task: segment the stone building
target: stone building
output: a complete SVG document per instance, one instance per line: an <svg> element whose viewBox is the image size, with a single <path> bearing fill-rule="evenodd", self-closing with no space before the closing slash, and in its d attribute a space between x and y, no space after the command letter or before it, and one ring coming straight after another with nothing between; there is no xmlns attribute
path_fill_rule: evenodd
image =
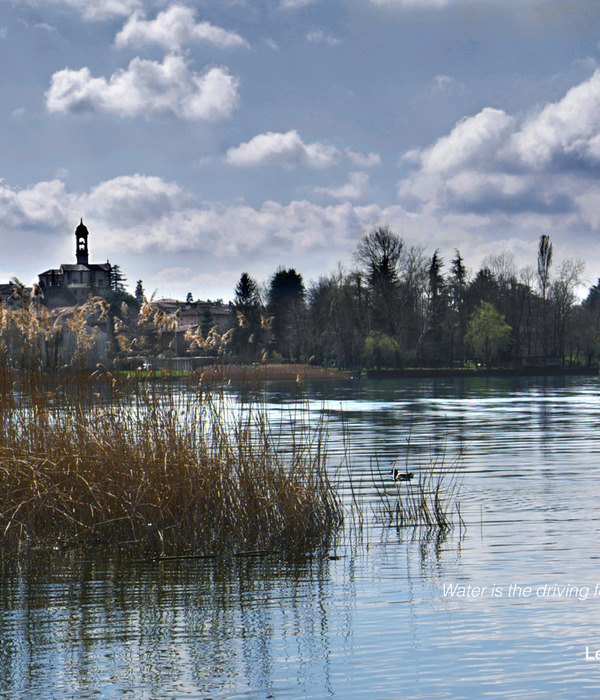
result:
<svg viewBox="0 0 600 700"><path fill-rule="evenodd" d="M84 303L90 295L103 294L110 290L111 282L111 266L109 262L99 264L89 263L89 255L88 242L89 232L82 220L75 230L76 248L76 264L63 264L57 269L50 269L38 275L39 283L45 298L45 303L49 306L66 306Z"/></svg>

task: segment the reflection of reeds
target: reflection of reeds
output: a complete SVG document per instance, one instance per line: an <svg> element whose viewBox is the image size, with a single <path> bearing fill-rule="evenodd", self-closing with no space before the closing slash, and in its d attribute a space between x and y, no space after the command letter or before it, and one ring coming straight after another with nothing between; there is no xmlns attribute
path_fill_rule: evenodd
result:
<svg viewBox="0 0 600 700"><path fill-rule="evenodd" d="M458 499L461 480L461 475L458 470L461 454L448 462L445 448L423 467L415 470L414 479L406 481L394 481L391 475L385 475L379 470L375 482L378 498L376 517L398 527L421 526L443 530L452 529L456 518L460 526L464 526ZM409 440L406 461L407 468L412 453Z"/></svg>
<svg viewBox="0 0 600 700"><path fill-rule="evenodd" d="M166 380L163 384L133 380L122 386L107 372L90 376L83 371L47 380L37 372L20 374L0 369L0 546L6 549L24 545L129 544L160 552L213 552L226 547L231 549L266 548L290 549L323 543L341 523L341 507L326 474L323 428L310 436L297 434L293 439L294 450L284 459L277 450L266 413L258 402L235 410L222 392L197 386L194 391L181 392Z"/></svg>

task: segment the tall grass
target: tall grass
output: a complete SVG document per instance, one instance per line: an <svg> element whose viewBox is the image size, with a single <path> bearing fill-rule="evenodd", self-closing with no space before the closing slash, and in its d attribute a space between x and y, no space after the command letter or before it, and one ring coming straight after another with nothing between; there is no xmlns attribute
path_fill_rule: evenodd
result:
<svg viewBox="0 0 600 700"><path fill-rule="evenodd" d="M226 548L232 550L305 548L325 543L342 522L342 509L326 472L326 432L322 426L298 428L303 433L292 436L292 451L284 458L278 449L266 411L258 400L239 408L229 402L225 393L200 383L188 391L170 382L122 381L105 371L90 375L82 371L52 377L34 372L18 373L4 369L0 371L0 546L4 549L35 545L61 547L81 545L135 546L159 553L214 553Z"/></svg>
<svg viewBox="0 0 600 700"><path fill-rule="evenodd" d="M457 524L462 528L464 524L460 509L459 495L462 478L459 468L462 454L449 459L445 448L423 464L413 463L413 453L409 438L405 466L405 473L411 471L414 475L413 479L394 481L392 476L378 467L374 480L378 498L375 515L377 519L398 527L411 527L422 526L443 531L450 530Z"/></svg>

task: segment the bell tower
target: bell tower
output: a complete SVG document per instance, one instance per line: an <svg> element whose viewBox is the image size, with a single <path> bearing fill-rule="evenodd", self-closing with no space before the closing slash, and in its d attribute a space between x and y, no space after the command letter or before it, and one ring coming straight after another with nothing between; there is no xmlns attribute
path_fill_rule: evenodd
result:
<svg viewBox="0 0 600 700"><path fill-rule="evenodd" d="M82 217L80 223L75 230L76 244L76 256L77 264L89 266L88 240L89 232L87 228L83 223Z"/></svg>

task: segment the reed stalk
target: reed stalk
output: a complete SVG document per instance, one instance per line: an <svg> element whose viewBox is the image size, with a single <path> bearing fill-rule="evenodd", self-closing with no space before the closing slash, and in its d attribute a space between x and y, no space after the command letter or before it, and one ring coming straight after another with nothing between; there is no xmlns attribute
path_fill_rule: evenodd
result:
<svg viewBox="0 0 600 700"><path fill-rule="evenodd" d="M169 381L146 381L135 375L125 381L103 370L90 375L84 371L50 375L0 369L0 547L4 550L26 546L65 547L84 545L133 546L161 554L266 548L286 551L325 544L342 522L342 508L327 475L325 427L300 426L292 438L292 448L285 456L277 446L265 407L257 399L242 406L234 405L225 392L198 382L191 390Z"/></svg>
<svg viewBox="0 0 600 700"><path fill-rule="evenodd" d="M422 466L415 462L411 453L411 445L409 436L406 459L405 472L414 472L414 478L406 481L394 481L391 475L377 465L371 465L377 496L375 515L377 520L399 527L423 527L445 531L452 529L457 522L461 530L464 526L460 508L459 496L462 477L459 467L462 453L449 460L445 443L442 450Z"/></svg>

